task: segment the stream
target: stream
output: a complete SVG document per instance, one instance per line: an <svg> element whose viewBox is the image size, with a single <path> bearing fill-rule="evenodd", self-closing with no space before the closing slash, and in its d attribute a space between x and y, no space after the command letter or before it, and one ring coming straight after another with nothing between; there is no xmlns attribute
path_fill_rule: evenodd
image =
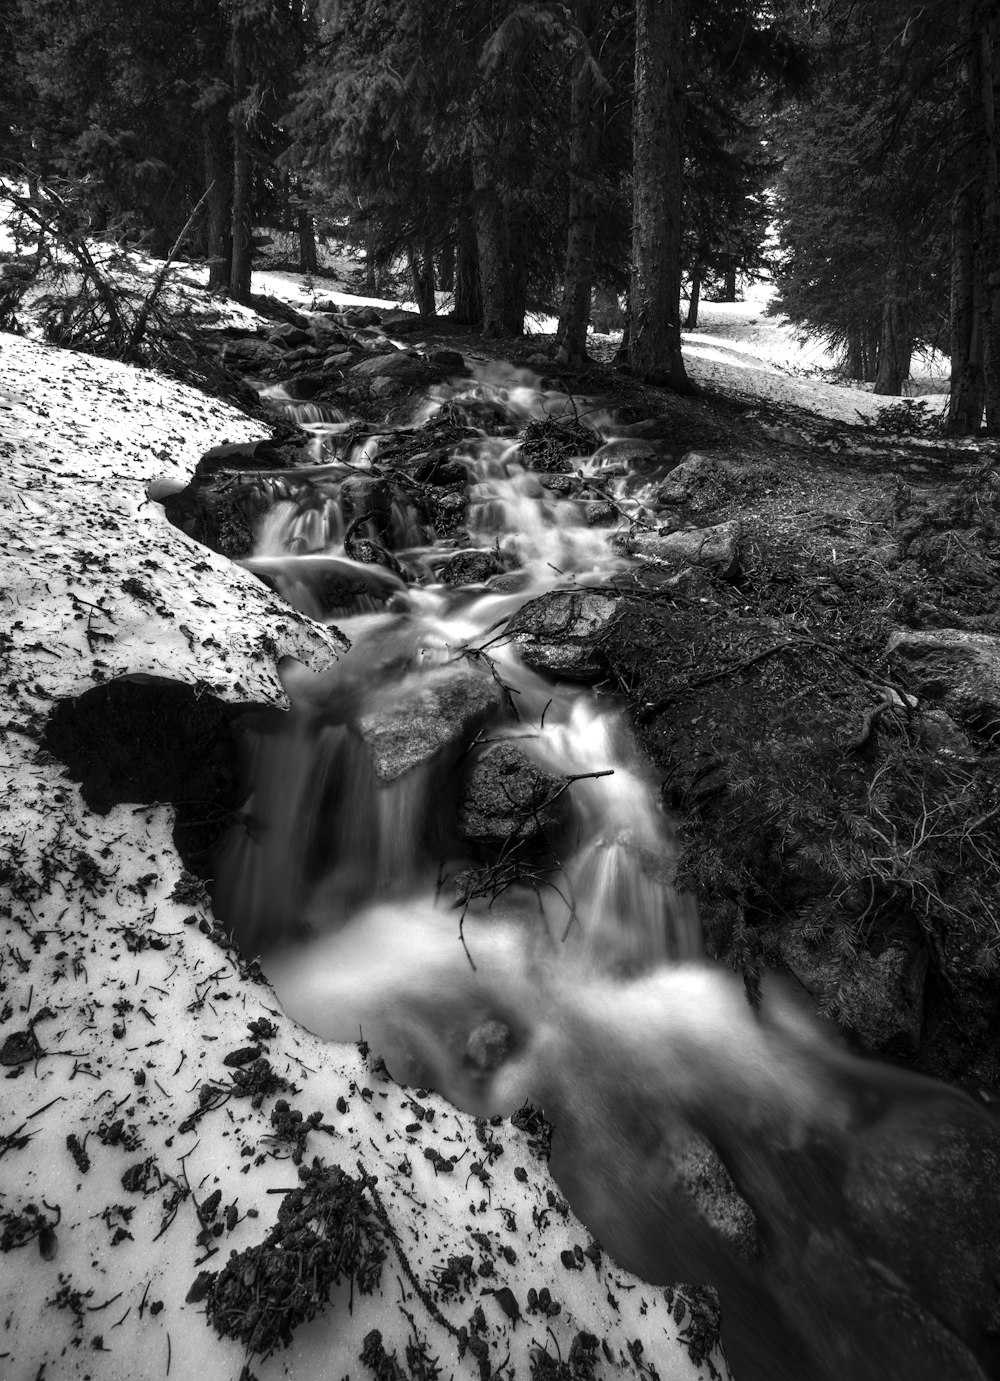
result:
<svg viewBox="0 0 1000 1381"><path fill-rule="evenodd" d="M261 729L246 746L247 805L217 856L214 908L247 953L256 954L288 1014L329 1041L366 1040L400 1082L433 1088L475 1116L507 1116L529 1100L555 1124L551 1169L576 1212L621 1265L656 1283L707 1282L720 1289L725 1342L735 1378L765 1381L934 1381L996 1374L1000 1350L984 1319L998 1306L989 1213L976 1217L971 1169L998 1165L992 1129L969 1098L924 1078L855 1058L775 980L754 1010L735 976L704 959L695 901L674 889L675 833L615 691L532 670L507 626L526 604L557 593L605 591L633 567L614 544L615 528L652 513L654 486L678 457L622 465L614 417L545 387L530 372L483 364L469 377L433 387L412 414L415 428L439 414L499 416L507 435L472 433L440 462L464 471L468 518L459 544L444 549L380 468L380 439L323 405L284 403L314 438L311 468L256 475L272 499L245 564L304 613L337 624L351 648L320 676L291 661L280 669L293 709ZM602 477L617 520L597 525L578 485L562 495L521 463L517 430L530 420L582 416L601 436L594 455L572 462L581 477ZM493 758L534 783L532 799L510 796L514 827L489 846L470 842L476 765ZM707 1143L753 1214L752 1241L735 1241L681 1172L691 1147ZM468 558L475 583L445 583L441 573L457 557Z"/></svg>

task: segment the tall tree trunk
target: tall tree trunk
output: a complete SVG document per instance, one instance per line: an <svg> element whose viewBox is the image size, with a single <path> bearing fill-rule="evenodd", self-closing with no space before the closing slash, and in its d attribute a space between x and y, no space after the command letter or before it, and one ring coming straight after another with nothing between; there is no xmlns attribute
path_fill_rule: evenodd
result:
<svg viewBox="0 0 1000 1381"><path fill-rule="evenodd" d="M416 305L420 315L431 317L436 316L435 282L432 253L426 243L422 252L412 241L407 250L409 267Z"/></svg>
<svg viewBox="0 0 1000 1381"><path fill-rule="evenodd" d="M460 208L458 224L453 318L457 324L479 324L482 319L482 300L480 284L477 235L473 213L467 204Z"/></svg>
<svg viewBox="0 0 1000 1381"><path fill-rule="evenodd" d="M725 267L723 294L721 300L727 303L735 303L737 295L737 266L731 255Z"/></svg>
<svg viewBox="0 0 1000 1381"><path fill-rule="evenodd" d="M224 109L215 106L202 115L203 162L206 187L209 188L206 221L206 245L209 273L209 289L224 290L228 288L232 262L231 212L233 156L229 125Z"/></svg>
<svg viewBox="0 0 1000 1381"><path fill-rule="evenodd" d="M248 96L248 39L243 24L234 18L231 39L234 102L231 115L233 130L233 164L231 220L232 230L232 256L229 287L230 296L236 301L245 304L250 303L252 264L252 161L246 104Z"/></svg>
<svg viewBox="0 0 1000 1381"><path fill-rule="evenodd" d="M511 268L508 223L504 207L496 188L490 184L484 169L477 180L475 216L479 277L482 299L482 331L485 336L507 336L520 334L523 327L523 317L517 321L513 278Z"/></svg>
<svg viewBox="0 0 1000 1381"><path fill-rule="evenodd" d="M507 216L507 238L511 283L511 322L514 335L522 335L527 307L529 253L527 219L525 211L519 208Z"/></svg>
<svg viewBox="0 0 1000 1381"><path fill-rule="evenodd" d="M594 188L597 154L597 133L595 117L596 81L590 46L597 10L596 4L581 0L577 16L586 44L581 46L571 89L570 114L568 228L563 290L556 336L557 359L577 364L586 360L586 344L594 273L597 208Z"/></svg>
<svg viewBox="0 0 1000 1381"><path fill-rule="evenodd" d="M692 330L697 328L702 282L702 270L700 264L696 263L692 271L688 311L684 325L685 329Z"/></svg>
<svg viewBox="0 0 1000 1381"><path fill-rule="evenodd" d="M680 320L683 102L683 64L687 35L687 0L636 0L635 71L633 127L633 254L630 300L629 368L647 381L681 390L689 389L681 352Z"/></svg>
<svg viewBox="0 0 1000 1381"><path fill-rule="evenodd" d="M1000 166L995 94L1000 82L1000 19L995 4L983 10L979 36L980 58L979 64L980 100L983 151L984 215L982 242L982 267L984 362L984 397L987 435L1000 436Z"/></svg>
<svg viewBox="0 0 1000 1381"><path fill-rule="evenodd" d="M455 241L449 237L443 244L440 257L438 273L438 283L442 292L455 293Z"/></svg>
<svg viewBox="0 0 1000 1381"><path fill-rule="evenodd" d="M893 248L885 282L878 370L873 392L882 395L901 395L904 380L908 377L912 355L912 340L909 301L902 245L895 244Z"/></svg>
<svg viewBox="0 0 1000 1381"><path fill-rule="evenodd" d="M854 380L861 380L864 376L864 340L862 331L857 327L852 326L848 331L845 347L843 365L847 378Z"/></svg>
<svg viewBox="0 0 1000 1381"><path fill-rule="evenodd" d="M300 207L296 214L296 222L299 251L299 271L303 274L316 274L318 270L318 257L313 216L304 208Z"/></svg>
<svg viewBox="0 0 1000 1381"><path fill-rule="evenodd" d="M959 11L959 40L964 49L957 88L955 130L959 154L952 160L957 181L952 206L951 284L950 334L951 381L947 428L950 435L973 435L979 432L984 408L983 310L981 269L982 209L980 122L978 118L982 84L976 79L981 60L981 47L977 41L976 14L979 0L965 0Z"/></svg>

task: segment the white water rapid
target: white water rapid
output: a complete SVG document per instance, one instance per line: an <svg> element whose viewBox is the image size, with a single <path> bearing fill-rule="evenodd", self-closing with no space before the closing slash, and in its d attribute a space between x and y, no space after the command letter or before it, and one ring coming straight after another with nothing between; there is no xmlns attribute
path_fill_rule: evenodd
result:
<svg viewBox="0 0 1000 1381"><path fill-rule="evenodd" d="M694 901L675 892L673 828L614 694L543 677L526 667L503 629L524 603L552 590L603 588L628 566L578 499L558 497L521 464L511 436L468 435L449 454L467 473L469 546L447 552L494 553L509 573L485 585L457 589L436 581L443 554L422 536L411 508L357 485L377 471L380 441L374 432L341 454L344 427L333 424L307 489L275 477L274 501L247 564L313 617L334 618L352 646L333 669L317 677L294 663L282 670L293 711L265 723L246 746L247 803L217 862L216 910L263 965L288 1013L329 1040L366 1039L400 1081L433 1087L477 1116L507 1115L529 1099L555 1123L552 1169L577 1212L621 1263L654 1282L704 1281L720 1288L727 1345L736 1381L930 1381L983 1378L999 1358L969 1300L982 1283L970 1261L984 1244L950 1232L954 1186L935 1197L926 1187L990 1131L973 1102L931 1081L853 1058L775 984L755 1011L735 977L703 960ZM513 886L471 854L455 827L458 784L484 742L509 740L564 786L572 822ZM758 1220L762 1257L748 1260L698 1211L679 1185L675 1163L692 1132L710 1140ZM575 405L525 373L494 367L435 390L417 412L415 427L445 408L507 420L573 415ZM350 556L344 495L350 495L361 535L391 551L404 574ZM643 503L643 488L623 482L617 497L627 515ZM483 1058L482 1032L504 1032L500 1053ZM616 465L614 446L579 467ZM615 436L612 422L595 416L605 438Z"/></svg>

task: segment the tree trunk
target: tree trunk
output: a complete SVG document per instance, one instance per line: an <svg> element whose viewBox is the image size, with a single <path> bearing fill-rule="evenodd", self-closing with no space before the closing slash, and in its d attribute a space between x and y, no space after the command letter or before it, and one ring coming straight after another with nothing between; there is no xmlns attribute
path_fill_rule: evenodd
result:
<svg viewBox="0 0 1000 1381"><path fill-rule="evenodd" d="M864 339L861 330L856 327L851 327L848 332L845 347L843 365L847 378L854 380L862 380L864 376Z"/></svg>
<svg viewBox="0 0 1000 1381"><path fill-rule="evenodd" d="M508 223L504 208L499 195L483 171L477 181L475 217L480 286L482 297L482 333L486 336L503 336L520 335L524 319L517 320L513 278L511 268Z"/></svg>
<svg viewBox="0 0 1000 1381"><path fill-rule="evenodd" d="M248 95L248 75L247 38L242 24L234 19L231 40L234 103L231 114L233 130L233 168L231 222L232 230L232 256L229 286L230 297L245 305L250 303L252 264L252 163L246 104Z"/></svg>
<svg viewBox="0 0 1000 1381"><path fill-rule="evenodd" d="M688 311L684 325L686 330L693 330L697 328L702 280L702 271L700 265L696 264L692 272Z"/></svg>
<svg viewBox="0 0 1000 1381"><path fill-rule="evenodd" d="M976 435L980 429L984 406L983 310L981 270L982 207L980 123L977 117L982 84L976 79L981 60L981 47L976 41L976 0L966 0L959 13L959 40L965 48L961 66L956 100L955 136L960 153L954 160L956 188L952 204L951 286L950 332L951 380L947 427L949 435Z"/></svg>
<svg viewBox="0 0 1000 1381"><path fill-rule="evenodd" d="M727 303L735 303L737 296L737 269L735 261L730 257L725 269L723 294L721 300Z"/></svg>
<svg viewBox="0 0 1000 1381"><path fill-rule="evenodd" d="M482 300L480 286L477 237L473 216L469 208L463 205L459 213L453 318L457 324L479 324L482 319Z"/></svg>
<svg viewBox="0 0 1000 1381"><path fill-rule="evenodd" d="M209 289L214 290L227 290L230 278L232 258L231 212L233 158L229 127L224 110L213 108L204 113L202 121L203 158L205 183L209 190L206 221L206 246L209 274Z"/></svg>
<svg viewBox="0 0 1000 1381"><path fill-rule="evenodd" d="M594 272L597 210L594 186L597 152L597 132L595 118L596 81L589 43L593 31L596 8L590 2L579 5L578 18L586 43L581 49L571 89L570 112L568 226L563 290L556 336L557 358L565 362L580 363L587 359L586 346Z"/></svg>
<svg viewBox="0 0 1000 1381"><path fill-rule="evenodd" d="M594 329L601 334L609 334L624 329L625 315L620 303L618 294L606 286L600 285L594 289L591 313Z"/></svg>
<svg viewBox="0 0 1000 1381"><path fill-rule="evenodd" d="M878 395L901 395L904 381L909 374L912 351L910 311L902 248L897 245L893 249L885 284L878 369L874 390Z"/></svg>
<svg viewBox="0 0 1000 1381"><path fill-rule="evenodd" d="M435 282L432 254L427 246L421 251L411 242L408 246L408 261L415 300L419 315L431 317L436 315Z"/></svg>
<svg viewBox="0 0 1000 1381"><path fill-rule="evenodd" d="M306 209L300 208L297 212L296 217L299 252L299 270L302 274L315 275L318 270L318 258L313 217Z"/></svg>
<svg viewBox="0 0 1000 1381"><path fill-rule="evenodd" d="M687 0L636 0L635 71L633 129L633 256L630 298L629 368L651 383L688 391L689 386L682 359L680 329L683 79L682 69L687 33Z"/></svg>
<svg viewBox="0 0 1000 1381"><path fill-rule="evenodd" d="M449 238L443 244L440 257L438 276L438 281L441 291L454 294L455 288L455 244L453 239Z"/></svg>
<svg viewBox="0 0 1000 1381"><path fill-rule="evenodd" d="M527 309L529 251L526 213L521 208L507 216L507 237L511 284L511 322L513 335L522 335L524 328L524 321Z"/></svg>
<svg viewBox="0 0 1000 1381"><path fill-rule="evenodd" d="M981 245L982 257L984 397L987 435L1000 437L1000 158L998 154L995 92L1000 82L1000 19L994 4L983 12L979 37L980 56L979 73L983 155L982 170L984 185L984 219Z"/></svg>

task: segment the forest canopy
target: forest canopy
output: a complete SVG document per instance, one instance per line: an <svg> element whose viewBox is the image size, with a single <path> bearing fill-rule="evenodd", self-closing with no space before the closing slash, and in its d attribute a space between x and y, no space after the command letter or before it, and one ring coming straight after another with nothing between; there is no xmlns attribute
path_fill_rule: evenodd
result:
<svg viewBox="0 0 1000 1381"><path fill-rule="evenodd" d="M621 364L649 381L686 389L680 330L694 326L703 292L731 301L746 277L768 273L777 280L776 310L839 348L844 374L889 394L902 391L914 349L933 345L952 357L950 432L1000 431L1000 208L996 124L1000 23L990 0L763 0L569 0L563 4L509 0L184 0L79 0L0 0L0 113L8 184L41 198L51 188L82 229L165 254L181 234L186 252L208 260L211 287L246 303L251 293L255 237L277 228L295 236L301 270L318 272L317 237L330 236L364 250L372 289L387 266L404 264L421 314L446 309L492 338L518 336L531 310L556 313L559 358L583 362L595 296L625 308Z"/></svg>

